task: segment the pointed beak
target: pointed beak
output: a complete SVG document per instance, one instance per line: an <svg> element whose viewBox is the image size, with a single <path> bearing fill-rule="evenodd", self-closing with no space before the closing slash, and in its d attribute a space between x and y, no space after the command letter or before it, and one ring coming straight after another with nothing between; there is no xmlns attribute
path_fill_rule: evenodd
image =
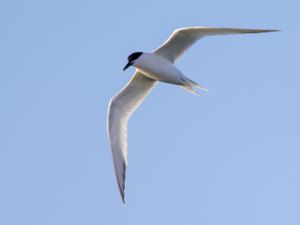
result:
<svg viewBox="0 0 300 225"><path fill-rule="evenodd" d="M128 62L123 69L124 72L128 67L129 67L133 64L130 62Z"/></svg>

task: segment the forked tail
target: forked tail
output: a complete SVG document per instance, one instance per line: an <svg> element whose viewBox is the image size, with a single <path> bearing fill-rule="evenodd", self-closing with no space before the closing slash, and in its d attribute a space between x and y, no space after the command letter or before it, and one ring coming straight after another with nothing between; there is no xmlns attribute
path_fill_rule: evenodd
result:
<svg viewBox="0 0 300 225"><path fill-rule="evenodd" d="M181 87L189 92L198 96L202 95L197 91L197 89L199 90L208 91L208 89L201 85L187 78L186 77L185 83L180 86Z"/></svg>

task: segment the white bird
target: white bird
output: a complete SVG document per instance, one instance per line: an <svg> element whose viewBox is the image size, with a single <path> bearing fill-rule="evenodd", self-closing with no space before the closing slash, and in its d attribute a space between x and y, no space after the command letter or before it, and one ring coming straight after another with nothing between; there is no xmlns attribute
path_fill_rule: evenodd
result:
<svg viewBox="0 0 300 225"><path fill-rule="evenodd" d="M272 32L278 30L248 29L222 28L194 27L188 27L175 30L165 43L151 53L141 52L135 52L128 56L128 62L123 70L131 66L135 67L136 71L131 79L125 87L115 96L110 101L108 111L108 132L113 158L115 171L121 196L125 204L125 175L127 163L127 127L129 118L155 86L159 82L163 82L177 85L195 94L198 94L197 89L207 90L204 87L189 79L178 69L174 65L177 59L191 46L198 40L206 36L213 35L255 33Z"/></svg>

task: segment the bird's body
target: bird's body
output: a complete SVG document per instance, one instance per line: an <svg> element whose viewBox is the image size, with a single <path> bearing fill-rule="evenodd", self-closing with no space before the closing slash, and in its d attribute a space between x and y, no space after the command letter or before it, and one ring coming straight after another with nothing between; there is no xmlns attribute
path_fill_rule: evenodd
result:
<svg viewBox="0 0 300 225"><path fill-rule="evenodd" d="M129 55L127 64L123 70L131 66L136 67L136 72L126 86L115 96L110 101L108 109L108 131L112 152L115 170L119 188L124 203L125 201L125 176L127 161L127 127L129 118L136 109L156 85L157 83L162 82L177 85L194 94L198 94L197 89L206 90L204 87L186 77L180 70L176 68L174 64L179 57L191 46L198 40L206 36L213 35L236 34L271 32L277 30L246 29L229 28L188 27L175 30L168 40L151 53L137 52Z"/></svg>
<svg viewBox="0 0 300 225"><path fill-rule="evenodd" d="M184 84L184 81L185 77L181 71L175 67L175 65L169 61L162 57L153 53L143 53L137 60L135 64L136 69L145 75L153 79L158 81L167 83L180 85Z"/></svg>

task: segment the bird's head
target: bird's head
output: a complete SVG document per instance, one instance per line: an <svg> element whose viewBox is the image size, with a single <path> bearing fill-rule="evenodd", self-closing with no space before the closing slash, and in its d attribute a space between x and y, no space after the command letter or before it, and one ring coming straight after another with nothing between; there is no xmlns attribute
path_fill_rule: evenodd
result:
<svg viewBox="0 0 300 225"><path fill-rule="evenodd" d="M124 68L123 67L123 71L124 71L129 67L133 65L134 65L134 64L139 57L144 53L142 52L135 52L131 54L130 54L127 59L128 61L128 62Z"/></svg>

